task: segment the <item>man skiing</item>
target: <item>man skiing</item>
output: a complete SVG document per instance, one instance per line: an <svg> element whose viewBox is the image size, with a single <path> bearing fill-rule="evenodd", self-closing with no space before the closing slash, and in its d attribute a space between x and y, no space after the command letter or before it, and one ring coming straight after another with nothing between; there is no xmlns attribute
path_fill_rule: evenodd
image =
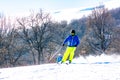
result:
<svg viewBox="0 0 120 80"><path fill-rule="evenodd" d="M78 37L75 33L75 30L71 30L71 35L68 36L65 40L63 44L63 47L67 42L67 48L62 59L62 62L60 63L64 63L67 59L69 55L69 60L68 58L69 62L70 63L71 63L74 56L74 51L75 53L76 48L80 42Z"/></svg>

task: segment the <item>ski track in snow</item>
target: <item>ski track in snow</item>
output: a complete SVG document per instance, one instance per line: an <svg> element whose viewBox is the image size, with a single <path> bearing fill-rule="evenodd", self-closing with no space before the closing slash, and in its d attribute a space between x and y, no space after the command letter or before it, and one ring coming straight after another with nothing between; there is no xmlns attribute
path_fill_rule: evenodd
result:
<svg viewBox="0 0 120 80"><path fill-rule="evenodd" d="M48 64L33 66L22 67L10 68L6 68L0 69L0 80L120 80L120 63L116 63L114 64L68 64L70 65L62 64Z"/></svg>

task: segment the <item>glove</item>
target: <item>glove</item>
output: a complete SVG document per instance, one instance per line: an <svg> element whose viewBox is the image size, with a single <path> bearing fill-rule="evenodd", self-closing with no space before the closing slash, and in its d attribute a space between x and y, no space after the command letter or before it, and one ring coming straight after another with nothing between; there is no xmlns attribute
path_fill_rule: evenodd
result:
<svg viewBox="0 0 120 80"><path fill-rule="evenodd" d="M77 47L77 45L74 46Z"/></svg>

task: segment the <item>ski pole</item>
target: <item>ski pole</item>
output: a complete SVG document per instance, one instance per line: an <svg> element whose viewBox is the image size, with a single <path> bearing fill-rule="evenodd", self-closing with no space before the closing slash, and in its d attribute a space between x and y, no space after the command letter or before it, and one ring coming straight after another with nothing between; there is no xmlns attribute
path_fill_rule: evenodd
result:
<svg viewBox="0 0 120 80"><path fill-rule="evenodd" d="M52 60L61 49L63 47L61 47L56 51L57 52L53 54L51 58L50 56L49 62Z"/></svg>

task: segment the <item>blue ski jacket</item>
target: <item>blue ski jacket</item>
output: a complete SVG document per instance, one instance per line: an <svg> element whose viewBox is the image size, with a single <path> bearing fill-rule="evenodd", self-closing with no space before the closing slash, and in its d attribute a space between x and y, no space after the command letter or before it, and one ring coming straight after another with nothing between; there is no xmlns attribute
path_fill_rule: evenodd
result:
<svg viewBox="0 0 120 80"><path fill-rule="evenodd" d="M66 44L67 42L67 46L72 47L77 47L80 42L78 36L76 35L73 36L71 35L69 36L65 39L63 44Z"/></svg>

